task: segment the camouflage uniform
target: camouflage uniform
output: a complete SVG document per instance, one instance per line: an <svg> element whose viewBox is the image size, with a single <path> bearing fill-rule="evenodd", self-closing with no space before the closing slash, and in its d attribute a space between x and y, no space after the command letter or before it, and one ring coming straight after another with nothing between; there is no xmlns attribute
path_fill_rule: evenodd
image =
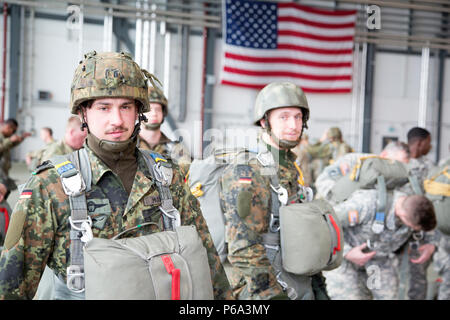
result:
<svg viewBox="0 0 450 320"><path fill-rule="evenodd" d="M262 242L262 236L269 231L271 194L270 177L264 173L264 169L256 158L248 158L249 153L242 153L234 164L225 169L220 182L221 187L220 196L226 222L226 241L228 245L228 259L233 267L228 274L230 283L237 299L270 299L284 297L283 290L277 281L275 272L267 256L265 247ZM284 151L268 146L274 156L274 160L278 165L279 184L287 189L289 197L289 202L299 201L297 194L299 190L299 173L294 164L296 157L291 151ZM313 278L322 280L320 273Z"/></svg>
<svg viewBox="0 0 450 320"><path fill-rule="evenodd" d="M439 286L437 300L450 300L450 236L444 234L438 231L435 232L439 234L439 241L437 250L433 257L434 266L437 273L439 277Z"/></svg>
<svg viewBox="0 0 450 320"><path fill-rule="evenodd" d="M10 138L6 138L0 131L0 168L7 176L11 167L11 157L10 150L14 147L21 143L19 142L12 142Z"/></svg>
<svg viewBox="0 0 450 320"><path fill-rule="evenodd" d="M46 145L42 148L38 150L29 152L26 154L31 158L31 162L29 166L28 167L29 170L32 171L41 163L42 163L42 155L48 147L54 143L56 142L52 139L50 142L46 143Z"/></svg>
<svg viewBox="0 0 450 320"><path fill-rule="evenodd" d="M61 155L68 154L74 151L74 149L67 144L64 140L60 140L58 141L53 143L47 146L43 152L41 156L41 163L47 160L56 155Z"/></svg>
<svg viewBox="0 0 450 320"><path fill-rule="evenodd" d="M310 159L306 150L306 147L300 144L298 146L292 149L291 149L293 153L295 153L297 157L296 161L299 165L303 174L303 178L304 180L305 186L311 186L313 183L311 166Z"/></svg>
<svg viewBox="0 0 450 320"><path fill-rule="evenodd" d="M378 190L356 190L347 201L334 206L335 211L341 221L344 231L345 244L344 249L344 256L354 247L362 244L371 239L373 250L378 253L362 267L356 265L345 259L340 267L332 271L325 273L328 291L332 299L385 299L391 300L396 299L399 281L397 270L397 260L393 258L394 252L407 242L412 233L412 229L402 224L399 218L395 215L394 204L397 198L407 194L400 192L388 193L386 209L385 229L379 237L374 237L371 229L377 210ZM349 220L352 216L355 220L355 225L350 227Z"/></svg>
<svg viewBox="0 0 450 320"><path fill-rule="evenodd" d="M49 266L57 276L65 281L69 250L69 225L70 207L68 198L63 191L59 176L53 167L32 176L18 200L0 261L0 297L4 299L16 298L27 299L33 298L45 266ZM93 237L110 238L122 231L145 222L155 222L163 230L162 219L159 204L153 199L159 199L159 194L142 156L137 156L138 167L130 196L126 193L120 179L86 146L92 169L92 188L86 195L89 213L93 221ZM215 298L220 299L231 297L228 282L214 246L205 221L201 214L197 199L193 197L175 165L173 180L170 188L173 195L174 205L180 212L182 225L195 225L207 249ZM142 230L135 230L134 237L159 231L156 226L152 225Z"/></svg>
<svg viewBox="0 0 450 320"><path fill-rule="evenodd" d="M399 254L400 257L403 254L408 254L408 279L409 287L407 296L411 300L423 300L426 298L427 288L427 270L431 262L431 259L421 264L415 264L410 261L411 257L410 256L411 252L406 245ZM410 158L408 165L410 174L416 177L423 192L424 192L423 183L429 172L435 165L425 157L422 156L418 158ZM432 231L423 233L424 239L419 240L419 243L432 243L437 245L435 237L435 231ZM410 239L408 243L412 243L415 240ZM407 252L403 251L407 249Z"/></svg>
<svg viewBox="0 0 450 320"><path fill-rule="evenodd" d="M352 148L344 142L334 141L327 141L323 142L319 142L308 147L307 152L309 156L312 160L311 162L312 172L312 178L314 182L324 169L327 166L335 161L339 158L348 153L354 152Z"/></svg>
<svg viewBox="0 0 450 320"><path fill-rule="evenodd" d="M161 137L159 141L155 146L151 146L142 136L139 136L139 148L146 150L151 150L160 154L167 158L169 158L179 166L182 172L183 176L187 175L191 161L192 160L189 152L185 146L181 142L177 141L173 141L168 138L162 131L161 133Z"/></svg>

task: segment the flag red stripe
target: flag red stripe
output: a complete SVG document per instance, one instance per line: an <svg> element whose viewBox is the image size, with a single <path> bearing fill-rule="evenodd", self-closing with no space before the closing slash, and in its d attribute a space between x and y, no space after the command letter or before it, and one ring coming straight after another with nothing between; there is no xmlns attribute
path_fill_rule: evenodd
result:
<svg viewBox="0 0 450 320"><path fill-rule="evenodd" d="M278 3L278 8L289 8L298 9L307 12L315 14L331 16L344 16L355 15L357 11L355 10L336 10L330 11L332 10L321 9L310 7L305 6L295 3Z"/></svg>
<svg viewBox="0 0 450 320"><path fill-rule="evenodd" d="M320 88L315 88L301 87L304 92L315 93L349 93L351 92L351 88L336 88L338 89L328 88L324 89ZM225 85L229 85L253 89L261 89L265 87L265 85L243 83L225 80L222 80L221 83Z"/></svg>
<svg viewBox="0 0 450 320"><path fill-rule="evenodd" d="M355 27L355 23L338 23L334 24L330 23L324 23L320 22L312 21L298 17L288 16L282 16L278 17L278 22L292 22L311 26L320 28L335 29L353 28Z"/></svg>
<svg viewBox="0 0 450 320"><path fill-rule="evenodd" d="M287 36L293 36L297 37L310 39L322 41L335 42L353 41L354 36L325 36L308 33L290 30L278 30L278 35Z"/></svg>
<svg viewBox="0 0 450 320"><path fill-rule="evenodd" d="M351 80L351 75L335 75L331 76L321 75L317 75L301 73L285 71L257 71L247 70L236 68L226 67L225 65L224 70L226 72L250 76L259 76L264 77L264 76L287 77L291 77L295 78L312 80L323 81L348 80Z"/></svg>
<svg viewBox="0 0 450 320"><path fill-rule="evenodd" d="M351 54L353 53L353 49L321 49L303 46L287 44L278 44L278 49L292 50L310 52L312 53L323 54L335 55L340 54Z"/></svg>
<svg viewBox="0 0 450 320"><path fill-rule="evenodd" d="M309 66L327 68L352 67L352 62L323 62L313 61L298 59L278 57L255 57L243 55L234 54L229 52L225 52L225 57L231 59L243 61L259 63L282 63L302 65Z"/></svg>

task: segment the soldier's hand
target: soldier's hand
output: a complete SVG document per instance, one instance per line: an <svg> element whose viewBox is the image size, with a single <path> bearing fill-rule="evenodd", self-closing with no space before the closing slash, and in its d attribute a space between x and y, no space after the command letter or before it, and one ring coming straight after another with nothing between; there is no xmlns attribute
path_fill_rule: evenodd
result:
<svg viewBox="0 0 450 320"><path fill-rule="evenodd" d="M18 142L22 141L22 138L19 136L15 134L11 136L10 139L12 142Z"/></svg>
<svg viewBox="0 0 450 320"><path fill-rule="evenodd" d="M411 262L417 264L422 264L429 260L434 252L436 248L435 245L431 244L424 244L418 248L420 255L417 259L410 259Z"/></svg>
<svg viewBox="0 0 450 320"><path fill-rule="evenodd" d="M363 245L357 246L353 248L346 254L345 259L359 266L363 266L376 255L376 251L372 251L368 253L364 253L362 250L366 249L367 244L365 242Z"/></svg>

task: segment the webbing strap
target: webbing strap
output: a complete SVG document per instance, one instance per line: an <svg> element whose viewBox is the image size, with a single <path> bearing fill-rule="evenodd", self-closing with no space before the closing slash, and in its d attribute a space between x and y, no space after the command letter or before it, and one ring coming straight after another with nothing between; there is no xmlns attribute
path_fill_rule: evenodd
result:
<svg viewBox="0 0 450 320"><path fill-rule="evenodd" d="M423 195L423 193L418 180L416 176L409 175L408 178L409 181L415 194L418 195Z"/></svg>
<svg viewBox="0 0 450 320"><path fill-rule="evenodd" d="M375 235L379 235L384 231L385 219L386 215L385 212L387 200L387 193L385 180L384 176L380 175L377 178L378 197L377 206L377 211L374 220L372 224L372 230Z"/></svg>
<svg viewBox="0 0 450 320"><path fill-rule="evenodd" d="M430 179L425 180L424 183L424 188L427 193L434 195L439 195L443 196L450 197L450 184L434 181L436 178L442 174L446 176L446 177L450 179L450 174L448 171L449 167L447 165L444 169Z"/></svg>
<svg viewBox="0 0 450 320"><path fill-rule="evenodd" d="M148 151L140 150L143 156L159 192L161 200L161 205L159 208L162 213L164 228L166 230L172 230L181 225L180 214L177 209L173 205L173 199L169 187L171 183L173 173L170 165L164 157L156 153L148 153Z"/></svg>
<svg viewBox="0 0 450 320"><path fill-rule="evenodd" d="M167 272L172 276L171 292L172 296L171 299L174 300L180 300L180 269L175 268L175 267L171 258L169 255L164 255L160 257L162 258L162 260Z"/></svg>

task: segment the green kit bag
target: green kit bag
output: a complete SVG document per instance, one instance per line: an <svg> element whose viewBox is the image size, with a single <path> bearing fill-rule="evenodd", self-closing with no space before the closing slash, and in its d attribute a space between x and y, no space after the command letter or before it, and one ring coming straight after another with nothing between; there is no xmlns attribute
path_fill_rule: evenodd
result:
<svg viewBox="0 0 450 320"><path fill-rule="evenodd" d="M139 237L119 239L122 234L135 228L130 229L111 239L94 238L85 245L84 250L85 284L85 294L87 300L204 300L210 300L214 299L207 252L194 226L180 226L171 231L165 231Z"/></svg>
<svg viewBox="0 0 450 320"><path fill-rule="evenodd" d="M343 232L339 221L331 205L326 200L314 200L310 202L290 204L290 205L280 207L280 233L283 268L287 271L295 274L304 275L313 275L323 270L331 270L336 268L342 263L343 257Z"/></svg>
<svg viewBox="0 0 450 320"><path fill-rule="evenodd" d="M332 190L332 197L333 201L338 202L344 201L355 191L359 189L375 189L377 182L378 176L383 176L386 183L386 188L390 190L408 183L408 177L409 175L407 167L402 163L398 161L376 157L371 156L360 158L352 170L352 172L347 175L342 177L337 181Z"/></svg>

